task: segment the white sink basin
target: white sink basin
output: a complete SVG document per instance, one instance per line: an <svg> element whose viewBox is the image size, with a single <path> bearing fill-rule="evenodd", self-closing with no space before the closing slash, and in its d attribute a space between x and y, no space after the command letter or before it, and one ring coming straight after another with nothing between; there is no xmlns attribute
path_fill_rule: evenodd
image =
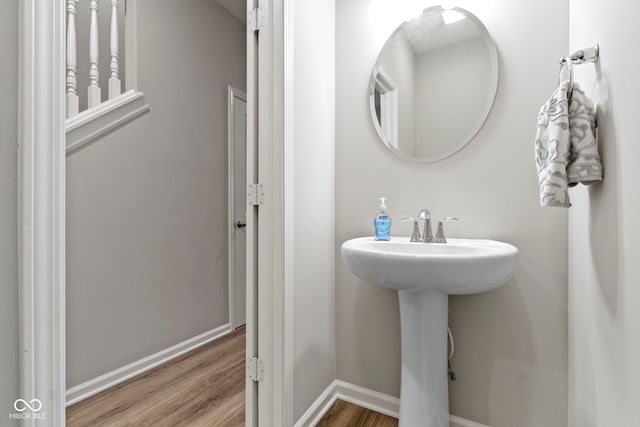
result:
<svg viewBox="0 0 640 427"><path fill-rule="evenodd" d="M490 240L468 239L449 239L447 244L428 243L411 243L409 237L392 237L391 241L375 241L372 236L350 240L342 244L342 255L346 265L356 276L384 287L398 290L401 320L401 387L399 427L449 427L447 354L448 294L469 294L489 291L505 284L512 276L516 263L518 251L513 245Z"/></svg>
<svg viewBox="0 0 640 427"><path fill-rule="evenodd" d="M518 250L512 245L491 240L469 239L449 239L447 244L430 244L410 242L408 237L393 237L391 241L375 241L373 237L351 239L342 245L342 256L349 270L360 278L376 283L384 287L401 290L436 290L449 294L469 294L489 291L501 286L511 278L516 262Z"/></svg>

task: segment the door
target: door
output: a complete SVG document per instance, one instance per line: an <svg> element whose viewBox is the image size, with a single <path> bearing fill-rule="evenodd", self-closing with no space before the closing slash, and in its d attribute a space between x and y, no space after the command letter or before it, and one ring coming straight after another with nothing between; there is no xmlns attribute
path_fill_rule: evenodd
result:
<svg viewBox="0 0 640 427"><path fill-rule="evenodd" d="M246 153L246 95L233 87L229 87L228 93L229 99L228 105L229 113L229 145L228 149L229 157L229 212L230 242L229 255L230 259L229 268L230 320L232 328L236 328L246 323L246 219L246 208L247 204L246 191L246 164L247 160Z"/></svg>

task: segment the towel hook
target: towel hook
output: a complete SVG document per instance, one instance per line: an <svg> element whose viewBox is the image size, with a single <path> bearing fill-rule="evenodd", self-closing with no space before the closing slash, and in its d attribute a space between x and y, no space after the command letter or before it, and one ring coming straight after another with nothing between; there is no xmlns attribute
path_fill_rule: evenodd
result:
<svg viewBox="0 0 640 427"><path fill-rule="evenodd" d="M568 97L571 98L574 86L573 69L573 64L577 65L587 63L597 63L599 60L599 44L592 45L594 46L579 50L568 56L563 56L560 60L560 67L558 81L558 86L560 86L562 79L562 72L565 64L566 64L569 72L569 80Z"/></svg>
<svg viewBox="0 0 640 427"><path fill-rule="evenodd" d="M565 62L570 60L572 64L578 65L586 63L597 63L599 60L599 43L594 45L577 51L568 56L564 56L560 58L560 63L562 64Z"/></svg>
<svg viewBox="0 0 640 427"><path fill-rule="evenodd" d="M571 60L574 64L593 63L598 62L599 58L599 44L594 44L596 45L577 51L571 55Z"/></svg>

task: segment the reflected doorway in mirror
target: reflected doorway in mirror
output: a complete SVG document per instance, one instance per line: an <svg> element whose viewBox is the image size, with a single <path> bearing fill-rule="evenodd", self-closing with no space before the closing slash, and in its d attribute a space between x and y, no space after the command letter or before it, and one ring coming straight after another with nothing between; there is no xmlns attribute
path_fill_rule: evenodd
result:
<svg viewBox="0 0 640 427"><path fill-rule="evenodd" d="M398 148L398 87L389 74L385 71L383 67L379 65L376 74L373 91L375 113L382 135L391 146Z"/></svg>

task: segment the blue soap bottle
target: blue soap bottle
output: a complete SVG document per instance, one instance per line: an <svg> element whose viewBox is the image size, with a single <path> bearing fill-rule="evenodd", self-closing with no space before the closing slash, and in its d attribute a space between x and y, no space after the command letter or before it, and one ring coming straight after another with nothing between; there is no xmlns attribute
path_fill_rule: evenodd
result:
<svg viewBox="0 0 640 427"><path fill-rule="evenodd" d="M391 220L387 214L386 198L381 196L380 201L379 211L374 220L375 240L380 241L389 241L390 239Z"/></svg>

